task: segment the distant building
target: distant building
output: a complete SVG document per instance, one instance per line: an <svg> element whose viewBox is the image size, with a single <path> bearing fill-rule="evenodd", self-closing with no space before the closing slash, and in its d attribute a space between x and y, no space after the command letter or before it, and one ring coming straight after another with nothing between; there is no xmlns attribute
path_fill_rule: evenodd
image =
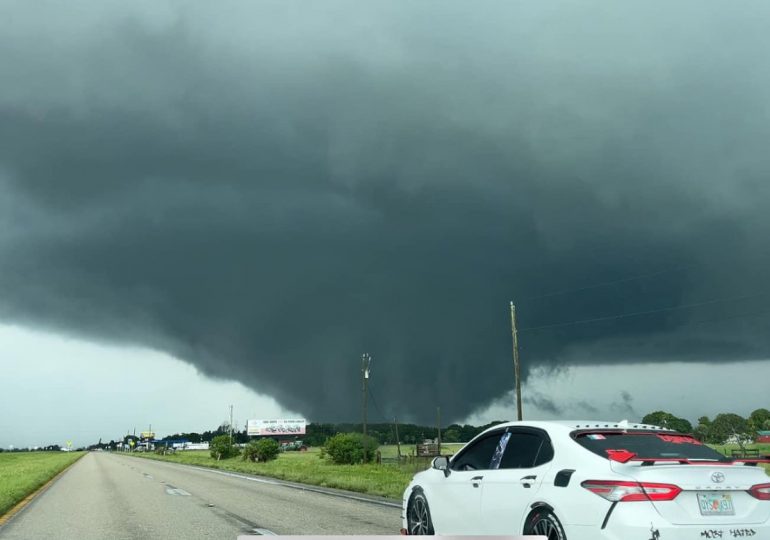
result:
<svg viewBox="0 0 770 540"><path fill-rule="evenodd" d="M756 442L759 443L770 443L770 431L758 431L757 433Z"/></svg>
<svg viewBox="0 0 770 540"><path fill-rule="evenodd" d="M184 447L184 449L189 450L208 450L209 448L209 442L204 442L200 443L187 443Z"/></svg>
<svg viewBox="0 0 770 540"><path fill-rule="evenodd" d="M724 445L735 444L753 444L755 441L748 435L737 435L735 434L728 437L723 443Z"/></svg>

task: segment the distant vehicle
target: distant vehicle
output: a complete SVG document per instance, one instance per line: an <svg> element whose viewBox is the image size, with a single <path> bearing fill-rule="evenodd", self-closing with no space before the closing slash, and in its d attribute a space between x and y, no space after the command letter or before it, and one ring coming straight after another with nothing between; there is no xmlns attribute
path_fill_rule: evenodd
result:
<svg viewBox="0 0 770 540"><path fill-rule="evenodd" d="M499 424L481 433L450 459L442 456L433 459L431 468L416 475L403 494L402 533L413 535L542 535L551 540L694 540L743 537L770 539L770 480L761 467L754 466L761 460L727 458L690 436L662 428L638 424L600 422L534 421Z"/></svg>
<svg viewBox="0 0 770 540"><path fill-rule="evenodd" d="M307 445L304 444L302 440L297 440L299 441L284 442L280 444L280 451L307 451L308 449Z"/></svg>

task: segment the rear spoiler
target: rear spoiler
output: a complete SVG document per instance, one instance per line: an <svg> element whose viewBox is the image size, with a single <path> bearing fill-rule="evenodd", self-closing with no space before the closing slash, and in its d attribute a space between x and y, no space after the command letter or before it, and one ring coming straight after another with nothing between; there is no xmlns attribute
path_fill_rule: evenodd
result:
<svg viewBox="0 0 770 540"><path fill-rule="evenodd" d="M640 457L636 453L623 449L613 450L609 448L606 452L610 460L625 464L630 462L637 461L649 464L657 462L664 462L697 465L713 465L717 464L734 465L740 464L752 466L762 463L770 463L770 459L755 459L733 458L727 458L723 461L702 460L683 458Z"/></svg>

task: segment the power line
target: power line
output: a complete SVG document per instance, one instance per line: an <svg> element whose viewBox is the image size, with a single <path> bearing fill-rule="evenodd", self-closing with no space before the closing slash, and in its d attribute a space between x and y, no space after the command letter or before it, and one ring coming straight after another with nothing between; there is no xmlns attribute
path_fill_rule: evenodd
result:
<svg viewBox="0 0 770 540"><path fill-rule="evenodd" d="M370 385L369 390L369 396L375 408L375 409L380 416L383 421L387 423L387 418L383 414L379 408Z"/></svg>
<svg viewBox="0 0 770 540"><path fill-rule="evenodd" d="M613 280L580 287L555 291L541 295L530 297L526 297L520 301L523 302L559 296L571 293L580 292L617 284L624 283L655 276L687 269L696 266L693 264L642 274L634 275L623 278Z"/></svg>
<svg viewBox="0 0 770 540"><path fill-rule="evenodd" d="M518 332L524 332L533 331L577 325L614 320L679 310L725 302L742 300L761 296L765 296L769 293L764 292L759 294L747 295L729 298L714 299L702 302L686 304L651 310L641 311L615 315L557 323L519 329Z"/></svg>
<svg viewBox="0 0 770 540"><path fill-rule="evenodd" d="M725 317L721 317L702 320L694 321L688 321L681 324L678 326L693 326L695 325L712 323L744 318L755 318L764 315L770 314L770 309L765 309L758 312L733 315Z"/></svg>

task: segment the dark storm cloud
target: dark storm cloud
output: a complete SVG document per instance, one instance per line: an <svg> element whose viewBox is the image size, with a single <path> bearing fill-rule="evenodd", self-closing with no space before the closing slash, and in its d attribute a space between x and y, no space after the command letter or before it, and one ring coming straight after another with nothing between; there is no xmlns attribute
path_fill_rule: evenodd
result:
<svg viewBox="0 0 770 540"><path fill-rule="evenodd" d="M547 412L556 415L561 414L564 412L563 408L557 405L554 400L543 394L538 392L528 392L522 399L523 403L530 405L541 411ZM511 410L513 410L515 406L515 402L511 403L510 402Z"/></svg>
<svg viewBox="0 0 770 540"><path fill-rule="evenodd" d="M573 3L486 3L484 9L453 3L225 3L215 9L181 3L124 5L99 2L68 7L4 3L0 20L0 316L3 320L168 351L214 377L236 379L315 420L356 419L360 353L374 355L372 390L384 415L425 420L439 404L447 418L458 419L507 391L512 383L507 300L518 304L524 368L580 363L692 360L734 361L768 356L767 318L758 317L767 301L768 235L770 108L767 23L770 10L762 3L723 5L649 3L639 6ZM653 314L542 329L546 325L655 310ZM643 274L652 276L564 294L542 295ZM616 406L632 412L630 395ZM657 311L691 303L693 308Z"/></svg>
<svg viewBox="0 0 770 540"><path fill-rule="evenodd" d="M627 391L623 390L620 394L620 400L610 404L610 410L620 415L625 415L625 418L636 419L643 417L633 408L633 396Z"/></svg>
<svg viewBox="0 0 770 540"><path fill-rule="evenodd" d="M586 412L592 414L596 414L600 411L596 407L587 401L581 400L575 404L575 408Z"/></svg>

